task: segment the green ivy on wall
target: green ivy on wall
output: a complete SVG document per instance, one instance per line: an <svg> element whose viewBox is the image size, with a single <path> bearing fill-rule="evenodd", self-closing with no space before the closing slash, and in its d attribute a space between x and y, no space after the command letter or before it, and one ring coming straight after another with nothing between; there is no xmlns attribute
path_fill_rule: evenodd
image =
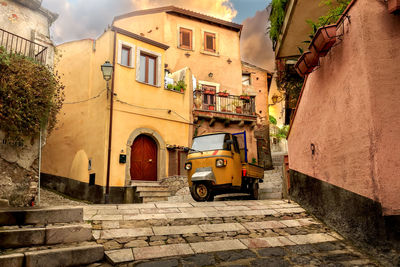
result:
<svg viewBox="0 0 400 267"><path fill-rule="evenodd" d="M22 141L25 137L32 138L38 136L40 129L47 126L48 133L52 130L56 123L56 116L61 108L64 97L64 86L61 84L59 76L46 66L40 64L32 59L19 55L6 53L4 49L0 47L0 129L5 132L8 140Z"/></svg>
<svg viewBox="0 0 400 267"><path fill-rule="evenodd" d="M271 5L271 13L269 18L270 22L269 33L270 39L272 40L274 47L278 39L280 32L282 26L284 21L285 15L286 3L287 5L288 0L272 0Z"/></svg>

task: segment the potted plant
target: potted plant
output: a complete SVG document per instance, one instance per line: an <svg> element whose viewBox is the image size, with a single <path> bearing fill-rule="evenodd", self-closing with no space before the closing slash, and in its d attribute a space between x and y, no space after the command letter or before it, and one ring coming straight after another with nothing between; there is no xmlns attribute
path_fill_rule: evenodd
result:
<svg viewBox="0 0 400 267"><path fill-rule="evenodd" d="M388 0L388 7L389 13L395 13L395 12L400 10L400 0Z"/></svg>
<svg viewBox="0 0 400 267"><path fill-rule="evenodd" d="M208 110L215 110L215 105L212 104L208 106Z"/></svg>
<svg viewBox="0 0 400 267"><path fill-rule="evenodd" d="M249 95L245 93L245 94L240 95L240 99L242 100L249 101L250 100L250 96Z"/></svg>
<svg viewBox="0 0 400 267"><path fill-rule="evenodd" d="M295 66L295 68L299 75L303 77L308 74L311 73L314 68L318 63L318 55L313 53L309 51L303 53L297 62Z"/></svg>
<svg viewBox="0 0 400 267"><path fill-rule="evenodd" d="M221 112L227 112L228 111L228 107L230 104L225 105L223 104L220 105L221 109Z"/></svg>
<svg viewBox="0 0 400 267"><path fill-rule="evenodd" d="M177 88L178 86L178 91L181 91L179 92L184 93L185 89L186 89L186 85L184 81L183 80L179 80L176 84Z"/></svg>
<svg viewBox="0 0 400 267"><path fill-rule="evenodd" d="M333 45L336 41L336 32L337 26L336 24L333 24L322 27L321 27L316 31L315 35L310 44L309 49L311 53L316 54L321 57L324 57L329 51Z"/></svg>
<svg viewBox="0 0 400 267"><path fill-rule="evenodd" d="M174 88L173 84L167 84L167 89L171 90L175 89Z"/></svg>
<svg viewBox="0 0 400 267"><path fill-rule="evenodd" d="M218 92L218 96L221 97L228 97L229 95L229 93L227 93L227 90L225 90L221 92Z"/></svg>
<svg viewBox="0 0 400 267"><path fill-rule="evenodd" d="M235 113L241 114L242 112L242 107L241 103L237 100L234 100L232 104L234 107L235 105Z"/></svg>

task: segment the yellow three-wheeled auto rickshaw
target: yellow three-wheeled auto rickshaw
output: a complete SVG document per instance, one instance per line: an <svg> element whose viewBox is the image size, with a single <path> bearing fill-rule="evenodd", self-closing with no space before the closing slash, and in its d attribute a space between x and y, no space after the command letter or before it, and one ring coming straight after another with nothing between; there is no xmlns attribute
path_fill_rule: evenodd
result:
<svg viewBox="0 0 400 267"><path fill-rule="evenodd" d="M194 200L199 201L213 201L215 195L240 192L243 193L249 193L253 199L258 199L258 185L262 180L264 173L263 168L247 162L247 151L246 132L236 133L237 134L225 133L213 133L195 137L184 168L188 171L188 181L191 194Z"/></svg>

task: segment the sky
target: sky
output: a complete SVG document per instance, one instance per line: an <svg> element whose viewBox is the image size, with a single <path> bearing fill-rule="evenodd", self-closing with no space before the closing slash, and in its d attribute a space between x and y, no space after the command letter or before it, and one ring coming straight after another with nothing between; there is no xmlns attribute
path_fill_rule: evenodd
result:
<svg viewBox="0 0 400 267"><path fill-rule="evenodd" d="M111 24L114 16L124 14L136 10L172 5L188 9L222 19L235 22L243 25L243 29L241 37L241 55L243 60L269 70L272 71L274 66L273 57L272 44L268 37L267 32L268 11L266 9L271 0L43 0L42 6L53 12L58 13L59 17L54 23L51 28L52 39L58 44L69 41L87 38L95 38L99 36L109 24Z"/></svg>

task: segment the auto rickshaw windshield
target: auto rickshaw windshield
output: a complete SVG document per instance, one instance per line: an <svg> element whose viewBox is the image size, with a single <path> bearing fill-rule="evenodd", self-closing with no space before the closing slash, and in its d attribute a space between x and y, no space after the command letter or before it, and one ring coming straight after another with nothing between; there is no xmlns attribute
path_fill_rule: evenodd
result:
<svg viewBox="0 0 400 267"><path fill-rule="evenodd" d="M193 139L193 143L192 148L195 151L200 151L219 150L227 150L227 143L224 141L229 140L229 135L223 134L214 134L210 135L200 136Z"/></svg>

